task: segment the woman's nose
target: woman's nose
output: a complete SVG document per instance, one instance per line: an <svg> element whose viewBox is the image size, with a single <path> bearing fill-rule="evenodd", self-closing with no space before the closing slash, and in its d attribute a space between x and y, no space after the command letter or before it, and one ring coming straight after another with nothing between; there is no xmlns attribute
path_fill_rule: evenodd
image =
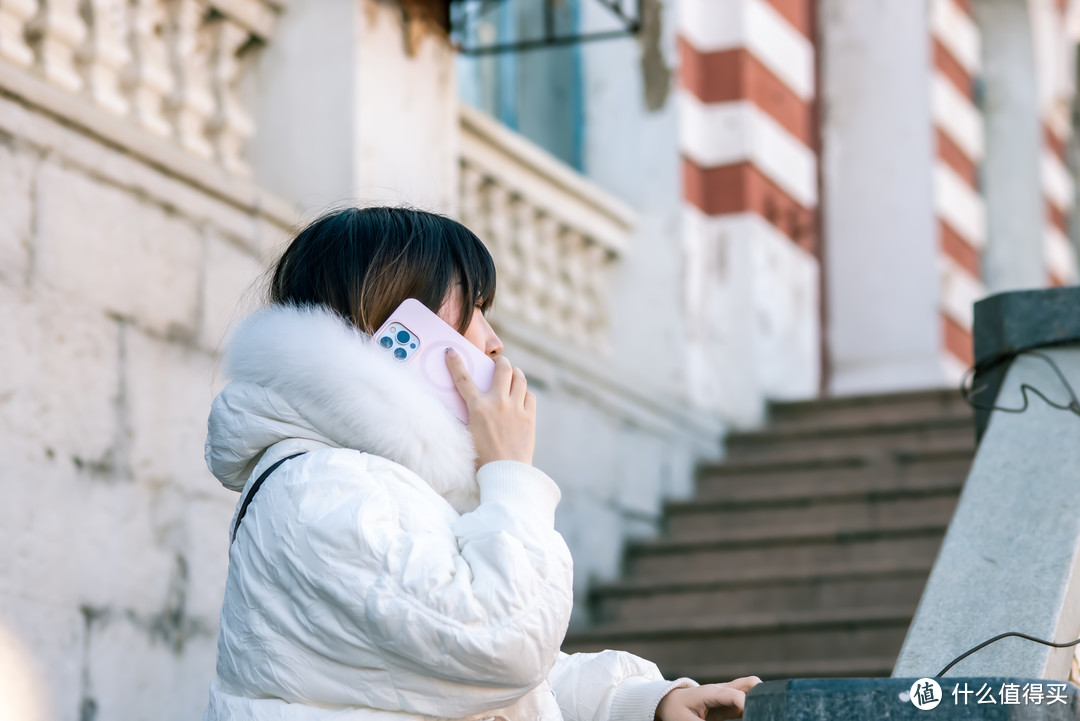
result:
<svg viewBox="0 0 1080 721"><path fill-rule="evenodd" d="M494 358L498 356L503 350L503 346L502 342L488 321L485 316L483 320L486 331L485 338L485 352L489 357Z"/></svg>
<svg viewBox="0 0 1080 721"><path fill-rule="evenodd" d="M495 334L494 330L490 330L486 343L486 351L488 356L494 358L501 354L503 349L503 345L497 334Z"/></svg>

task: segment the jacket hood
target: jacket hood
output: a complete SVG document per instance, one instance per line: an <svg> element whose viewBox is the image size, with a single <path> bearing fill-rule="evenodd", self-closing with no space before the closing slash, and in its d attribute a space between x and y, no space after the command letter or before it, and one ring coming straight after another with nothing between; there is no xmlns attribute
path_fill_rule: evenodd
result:
<svg viewBox="0 0 1080 721"><path fill-rule="evenodd" d="M209 418L205 455L208 467L227 489L240 491L266 449L282 440L298 438L374 454L398 463L416 473L461 514L475 508L479 502L473 442L467 428L426 389L412 371L393 360L366 335L332 311L316 306L273 305L255 313L239 325L225 350L224 367L230 382L213 402Z"/></svg>

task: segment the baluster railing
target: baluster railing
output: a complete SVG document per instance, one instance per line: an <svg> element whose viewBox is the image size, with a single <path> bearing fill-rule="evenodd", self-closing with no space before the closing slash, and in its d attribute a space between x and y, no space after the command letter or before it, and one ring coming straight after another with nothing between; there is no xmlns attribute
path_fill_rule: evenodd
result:
<svg viewBox="0 0 1080 721"><path fill-rule="evenodd" d="M460 199L461 219L490 246L499 274L498 308L500 316L511 316L555 339L603 347L608 320L606 279L633 229L635 218L625 206L526 140L477 111L463 107Z"/></svg>
<svg viewBox="0 0 1080 721"><path fill-rule="evenodd" d="M121 75L131 62L132 54L129 48L130 35L128 30L129 16L127 9L127 0L87 0L90 21L86 41L78 55L85 67L89 90L94 101L115 114L126 115L130 104L121 89Z"/></svg>
<svg viewBox="0 0 1080 721"><path fill-rule="evenodd" d="M37 0L0 0L0 58L19 66L28 67L34 63L34 54L27 42L25 37L27 25L35 16L38 10Z"/></svg>
<svg viewBox="0 0 1080 721"><path fill-rule="evenodd" d="M209 159L215 155L207 135L207 124L215 108L210 75L211 34L204 24L209 7L199 0L170 0L170 31L172 38L172 61L177 84L173 94L168 98L168 106L173 113L177 137L183 147L194 154Z"/></svg>
<svg viewBox="0 0 1080 721"><path fill-rule="evenodd" d="M280 0L0 0L0 63L31 71L53 86L84 97L93 104L159 137L168 138L195 156L215 161L236 176L249 175L243 156L244 146L255 127L236 92L248 63L240 61L243 53L268 41L276 16L281 8Z"/></svg>
<svg viewBox="0 0 1080 721"><path fill-rule="evenodd" d="M210 135L214 138L218 161L229 171L239 176L248 176L250 171L242 156L244 144L254 130L253 123L236 95L241 67L238 57L242 47L249 43L250 33L238 24L226 17L221 17L213 23L214 52L212 58L212 73L216 104L216 112L209 124Z"/></svg>
<svg viewBox="0 0 1080 721"><path fill-rule="evenodd" d="M125 82L132 100L132 113L135 120L144 128L158 136L169 136L172 131L165 112L165 101L176 90L165 39L166 29L165 5L159 0L134 0L129 7L129 25L131 31L132 60L125 74Z"/></svg>
<svg viewBox="0 0 1080 721"><path fill-rule="evenodd" d="M55 85L70 91L78 91L85 85L77 66L76 54L86 39L86 27L79 11L79 0L42 0L37 14L27 26L27 35L37 48L38 63L44 76Z"/></svg>

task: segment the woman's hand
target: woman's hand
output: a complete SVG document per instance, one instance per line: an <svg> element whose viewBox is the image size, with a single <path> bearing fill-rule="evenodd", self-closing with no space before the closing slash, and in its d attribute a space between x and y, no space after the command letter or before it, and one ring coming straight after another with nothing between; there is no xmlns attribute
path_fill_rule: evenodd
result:
<svg viewBox="0 0 1080 721"><path fill-rule="evenodd" d="M738 678L728 683L711 684L690 688L675 688L662 698L657 708L655 716L656 721L718 721L722 719L742 719L746 693L761 681L757 676Z"/></svg>
<svg viewBox="0 0 1080 721"><path fill-rule="evenodd" d="M476 468L495 460L513 460L532 465L535 442L536 399L534 394L527 391L527 383L523 372L501 356L496 359L492 385L487 393L481 393L470 377L463 361L454 349L447 349L446 361L457 390L465 401L469 415L468 428L473 438L477 454Z"/></svg>

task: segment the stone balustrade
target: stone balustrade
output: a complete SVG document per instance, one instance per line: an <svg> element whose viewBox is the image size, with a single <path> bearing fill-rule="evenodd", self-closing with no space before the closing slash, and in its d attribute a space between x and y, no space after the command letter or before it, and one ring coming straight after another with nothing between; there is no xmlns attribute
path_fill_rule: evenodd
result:
<svg viewBox="0 0 1080 721"><path fill-rule="evenodd" d="M499 272L497 317L510 316L559 339L603 349L609 317L607 282L613 265L620 258L637 220L630 209L530 142L475 109L463 106L460 112L460 220L480 236L490 248Z"/></svg>
<svg viewBox="0 0 1080 721"><path fill-rule="evenodd" d="M0 60L36 74L53 86L83 97L115 116L126 119L150 133L174 142L193 155L216 163L237 176L246 177L249 172L242 156L244 144L255 128L236 93L247 51L267 41L281 7L280 0L0 0Z"/></svg>

